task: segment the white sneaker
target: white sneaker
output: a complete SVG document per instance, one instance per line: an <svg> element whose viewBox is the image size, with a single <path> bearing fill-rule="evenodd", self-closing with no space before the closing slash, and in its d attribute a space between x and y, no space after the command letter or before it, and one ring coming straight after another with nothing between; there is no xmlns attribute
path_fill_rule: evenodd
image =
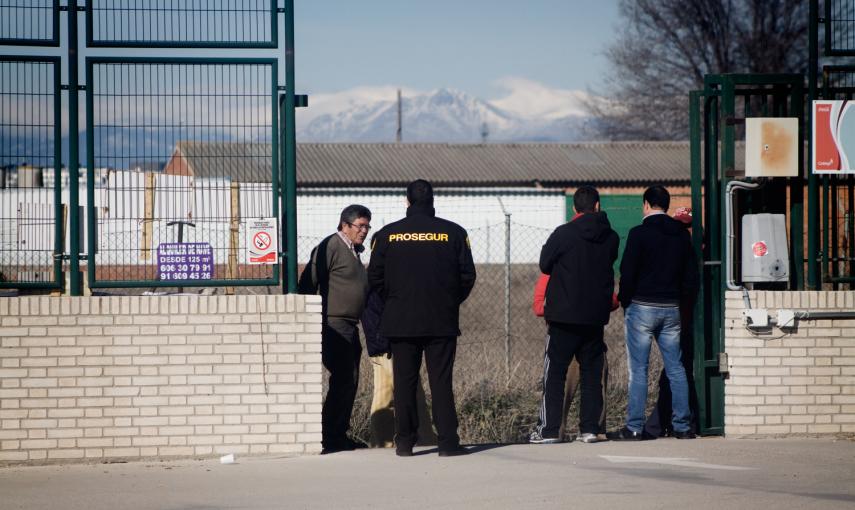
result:
<svg viewBox="0 0 855 510"><path fill-rule="evenodd" d="M579 441L585 443L594 443L599 442L599 439L596 434L590 433L584 433L586 434L581 434L577 437L577 441Z"/></svg>
<svg viewBox="0 0 855 510"><path fill-rule="evenodd" d="M536 444L553 444L562 442L560 438L554 437L556 438L550 438L544 437L537 431L533 431L529 437L529 443Z"/></svg>

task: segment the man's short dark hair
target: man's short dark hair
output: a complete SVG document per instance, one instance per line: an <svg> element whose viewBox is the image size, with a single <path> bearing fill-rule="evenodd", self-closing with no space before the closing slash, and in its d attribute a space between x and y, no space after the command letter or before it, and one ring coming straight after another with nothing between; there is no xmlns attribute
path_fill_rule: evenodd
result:
<svg viewBox="0 0 855 510"><path fill-rule="evenodd" d="M660 185L648 187L643 196L643 201L648 203L652 207L661 209L667 212L670 204L670 195L666 188Z"/></svg>
<svg viewBox="0 0 855 510"><path fill-rule="evenodd" d="M408 202L412 205L419 205L432 206L434 199L432 186L427 180L419 179L410 183L407 187L406 194Z"/></svg>
<svg viewBox="0 0 855 510"><path fill-rule="evenodd" d="M577 213L588 213L595 212L595 206L600 200L598 191L593 186L580 186L573 195L574 207Z"/></svg>
<svg viewBox="0 0 855 510"><path fill-rule="evenodd" d="M338 230L342 230L342 224L352 224L359 218L364 218L370 221L371 219L371 212L367 207L357 204L352 204L343 209L340 216L340 221L338 226Z"/></svg>

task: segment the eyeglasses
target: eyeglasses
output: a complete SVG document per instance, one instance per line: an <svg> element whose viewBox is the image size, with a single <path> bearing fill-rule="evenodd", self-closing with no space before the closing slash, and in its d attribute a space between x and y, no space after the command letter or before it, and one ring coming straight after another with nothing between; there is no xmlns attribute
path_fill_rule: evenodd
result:
<svg viewBox="0 0 855 510"><path fill-rule="evenodd" d="M346 222L346 224L353 228L356 228L361 231L367 232L371 230L371 226L368 224L356 224L354 223Z"/></svg>

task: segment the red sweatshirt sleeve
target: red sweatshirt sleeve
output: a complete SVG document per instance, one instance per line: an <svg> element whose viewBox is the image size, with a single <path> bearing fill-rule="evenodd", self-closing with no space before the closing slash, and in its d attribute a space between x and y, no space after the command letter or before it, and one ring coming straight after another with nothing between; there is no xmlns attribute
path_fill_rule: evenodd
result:
<svg viewBox="0 0 855 510"><path fill-rule="evenodd" d="M546 289L549 279L549 275L541 274L535 285L532 309L535 315L540 317L544 316L545 296Z"/></svg>

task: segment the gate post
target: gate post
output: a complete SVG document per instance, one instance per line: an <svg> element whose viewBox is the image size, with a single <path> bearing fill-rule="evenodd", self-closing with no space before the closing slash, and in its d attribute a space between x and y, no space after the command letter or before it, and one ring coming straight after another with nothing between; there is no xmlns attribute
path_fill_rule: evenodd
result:
<svg viewBox="0 0 855 510"><path fill-rule="evenodd" d="M80 268L80 248L79 238L80 226L79 203L79 98L78 83L79 79L78 62L78 0L68 0L68 54L69 76L68 92L69 104L69 159L68 163L69 175L69 208L70 262L69 266L70 292L72 296L83 296ZM87 207L91 208L93 204L89 203ZM87 187L94 184L87 182ZM91 263L86 266L91 270ZM89 169L90 174L94 169Z"/></svg>
<svg viewBox="0 0 855 510"><path fill-rule="evenodd" d="M285 12L285 58L286 80L285 101L283 117L284 147L284 199L283 208L285 215L283 230L285 237L286 266L283 272L284 281L283 288L283 293L297 293L297 230L296 207L296 181L295 90L294 31L294 0L285 0L284 8Z"/></svg>

